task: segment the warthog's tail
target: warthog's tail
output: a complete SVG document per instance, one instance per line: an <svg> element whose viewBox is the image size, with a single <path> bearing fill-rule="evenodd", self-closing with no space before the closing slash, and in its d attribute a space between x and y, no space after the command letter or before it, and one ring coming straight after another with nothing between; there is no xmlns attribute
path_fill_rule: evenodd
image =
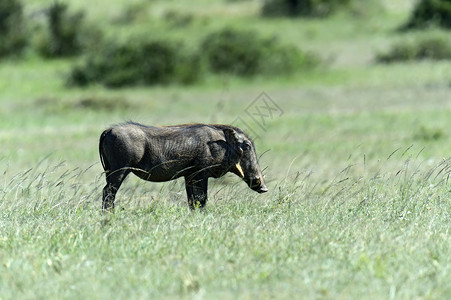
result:
<svg viewBox="0 0 451 300"><path fill-rule="evenodd" d="M107 176L111 170L108 161L105 161L104 157L103 148L103 141L105 137L109 132L109 130L105 130L101 135L100 137L99 144L99 151L100 159L103 169L104 169Z"/></svg>

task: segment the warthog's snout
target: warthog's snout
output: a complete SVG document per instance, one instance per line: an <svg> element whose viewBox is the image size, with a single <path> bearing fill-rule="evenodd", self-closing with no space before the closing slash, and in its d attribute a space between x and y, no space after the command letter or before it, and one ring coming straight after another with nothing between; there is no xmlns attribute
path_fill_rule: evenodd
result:
<svg viewBox="0 0 451 300"><path fill-rule="evenodd" d="M268 190L266 186L267 185L265 185L261 186L258 190L255 190L259 193L264 193L268 191Z"/></svg>
<svg viewBox="0 0 451 300"><path fill-rule="evenodd" d="M253 190L259 193L264 193L268 191L268 189L263 181L259 178L255 178L255 179L246 180L249 187Z"/></svg>

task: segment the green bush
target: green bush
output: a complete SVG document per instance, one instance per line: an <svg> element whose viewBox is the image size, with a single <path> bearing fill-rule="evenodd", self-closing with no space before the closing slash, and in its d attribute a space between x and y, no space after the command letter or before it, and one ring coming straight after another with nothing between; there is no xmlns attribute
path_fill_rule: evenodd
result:
<svg viewBox="0 0 451 300"><path fill-rule="evenodd" d="M198 51L189 51L183 44L165 40L132 39L126 42L109 42L99 46L97 50L87 55L82 63L74 66L68 79L68 84L80 86L97 83L110 87L118 87L140 85L171 84L189 84L197 81L205 74L207 65L212 73L226 73L240 76L269 75L279 75L288 74L316 66L319 61L315 56L299 51L298 47L282 44L276 38L269 39L260 37L255 31L240 31L225 29L207 35L201 44Z"/></svg>
<svg viewBox="0 0 451 300"><path fill-rule="evenodd" d="M153 85L158 84L181 83L185 84L194 82L198 80L202 72L201 61L199 57L188 52L183 45L167 41L143 40L132 40L124 43L110 42L104 44L99 51L89 54L83 64L74 67L69 77L69 84L80 86L87 85L93 83L99 83L109 87L118 87L134 85Z"/></svg>
<svg viewBox="0 0 451 300"><path fill-rule="evenodd" d="M436 141L442 139L446 137L446 135L443 129L439 128L432 128L424 126L422 126L415 130L413 137L415 140L428 141Z"/></svg>
<svg viewBox="0 0 451 300"><path fill-rule="evenodd" d="M451 43L449 40L442 37L427 37L419 40L399 42L393 45L389 52L378 54L376 58L377 62L389 63L401 61L407 61L427 59L438 60L451 59Z"/></svg>
<svg viewBox="0 0 451 300"><path fill-rule="evenodd" d="M55 2L48 10L48 19L47 28L45 32L35 37L36 46L39 53L45 57L66 57L80 54L85 46L87 34L83 27L84 15L81 11L73 14L68 11L68 5L60 2Z"/></svg>
<svg viewBox="0 0 451 300"><path fill-rule="evenodd" d="M447 28L451 28L451 0L420 0L416 5L408 22L404 27L404 29L417 28L423 28L431 26L438 26Z"/></svg>
<svg viewBox="0 0 451 300"><path fill-rule="evenodd" d="M27 44L27 40L23 15L23 11L22 4L17 0L0 0L0 57L15 54L21 53Z"/></svg>
<svg viewBox="0 0 451 300"><path fill-rule="evenodd" d="M255 31L241 31L230 29L224 29L217 32L212 33L206 36L202 43L202 50L211 71L215 73L227 73L242 76L252 76L258 74L288 74L300 69L316 65L318 61L314 56L301 52L297 47L282 44L276 39L268 39L260 37Z"/></svg>
<svg viewBox="0 0 451 300"><path fill-rule="evenodd" d="M351 0L265 0L262 9L262 15L265 16L275 17L282 16L290 16L323 17L329 15L334 12L340 8L348 6L351 2Z"/></svg>
<svg viewBox="0 0 451 300"><path fill-rule="evenodd" d="M252 75L258 72L259 64L262 58L262 41L258 39L254 33L249 31L245 32L235 31L227 29L225 30L209 34L204 40L202 44L202 49L205 54L211 69L215 72L219 72L232 73L240 75Z"/></svg>

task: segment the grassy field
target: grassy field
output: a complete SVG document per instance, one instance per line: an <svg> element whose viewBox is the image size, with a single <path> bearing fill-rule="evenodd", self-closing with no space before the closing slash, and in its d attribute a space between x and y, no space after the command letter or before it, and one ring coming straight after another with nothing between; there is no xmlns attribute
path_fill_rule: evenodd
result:
<svg viewBox="0 0 451 300"><path fill-rule="evenodd" d="M382 7L369 13L358 9L351 15L343 13L326 20L261 19L258 15L260 1L94 1L66 1L75 9L89 9L87 19L113 37L148 33L186 39L186 43L195 43L211 31L226 26L255 29L267 36L276 35L281 39L318 54L326 63L316 70L287 77L243 79L214 75L193 86L165 86L109 89L99 86L67 88L64 79L75 59L43 60L31 51L23 58L0 61L0 299L256 299L451 299L450 175L451 171L451 61L425 61L386 65L374 63L376 54L387 49L395 41L427 35L432 31L401 33L395 30L407 19L413 0L382 1ZM238 119L247 123L256 137L255 142L270 191L262 196L253 192L234 175L210 181L209 201L205 210L189 212L183 182L149 183L129 177L119 192L115 214L105 214L100 211L104 177L98 157L98 138L103 129L113 124L131 120L156 125L196 122L232 123ZM245 111L264 91L283 112L265 119L265 126L259 127ZM168 12L189 15L194 19L188 26L176 27L167 20ZM26 14L33 15L50 1L26 1ZM434 34L446 36L450 33L433 30Z"/></svg>

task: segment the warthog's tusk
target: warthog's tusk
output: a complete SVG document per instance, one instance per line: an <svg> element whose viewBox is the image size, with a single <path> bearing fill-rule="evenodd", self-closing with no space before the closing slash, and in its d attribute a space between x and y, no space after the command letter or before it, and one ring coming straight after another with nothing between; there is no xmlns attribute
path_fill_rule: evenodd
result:
<svg viewBox="0 0 451 300"><path fill-rule="evenodd" d="M244 178L244 174L242 169L239 163L239 161L236 165L236 169L237 169L241 178Z"/></svg>

